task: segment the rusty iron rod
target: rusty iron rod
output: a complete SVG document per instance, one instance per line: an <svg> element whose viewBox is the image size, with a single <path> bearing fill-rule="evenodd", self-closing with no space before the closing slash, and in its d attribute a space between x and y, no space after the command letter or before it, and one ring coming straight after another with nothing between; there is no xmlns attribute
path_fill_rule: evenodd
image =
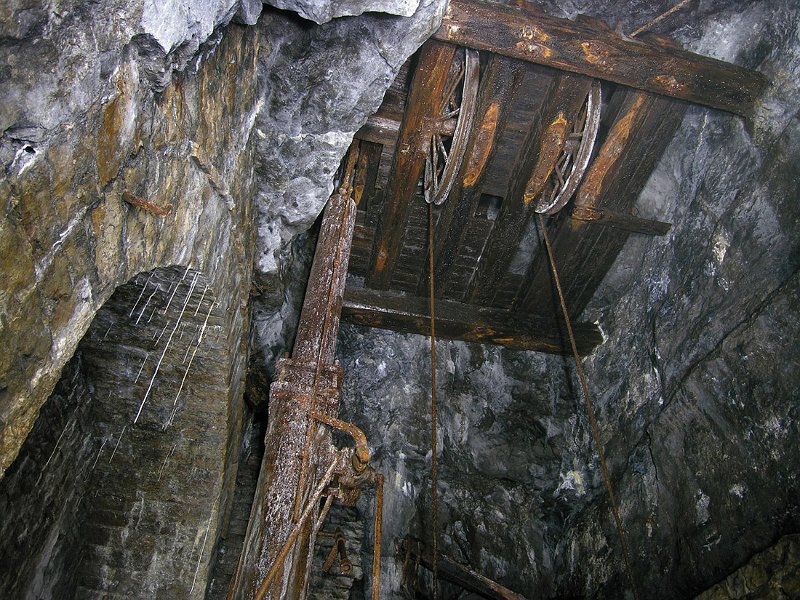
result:
<svg viewBox="0 0 800 600"><path fill-rule="evenodd" d="M363 431L353 424L341 420L313 410L309 412L309 416L314 419L350 435L353 439L356 446L352 461L352 466L357 473L362 473L366 469L370 459L370 453L367 438Z"/></svg>
<svg viewBox="0 0 800 600"><path fill-rule="evenodd" d="M167 204L163 208L143 198L134 195L128 192L123 192L122 199L129 204L141 208L147 212L163 217L170 213L173 207L171 204Z"/></svg>
<svg viewBox="0 0 800 600"><path fill-rule="evenodd" d="M374 521L375 532L374 536L373 559L372 588L372 600L380 600L380 582L381 560L382 528L383 497L384 479L383 474L378 473L376 479L376 501Z"/></svg>
<svg viewBox="0 0 800 600"><path fill-rule="evenodd" d="M267 593L271 584L293 546L302 529L305 522L309 517L314 509L317 508L317 504L325 489L330 482L336 469L342 461L343 454L339 454L332 462L309 501L305 509L277 556L264 579L257 590L253 600L263 600Z"/></svg>
<svg viewBox="0 0 800 600"><path fill-rule="evenodd" d="M313 564L313 556L316 543L316 539L320 529L326 518L334 500L334 494L330 493L327 497L322 510L313 527L309 542L306 567L303 581L301 598L306 598L310 579L310 575Z"/></svg>

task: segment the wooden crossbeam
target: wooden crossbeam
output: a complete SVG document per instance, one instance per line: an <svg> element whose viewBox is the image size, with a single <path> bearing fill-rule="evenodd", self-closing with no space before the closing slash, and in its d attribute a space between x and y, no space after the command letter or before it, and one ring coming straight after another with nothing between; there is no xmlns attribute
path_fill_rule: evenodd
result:
<svg viewBox="0 0 800 600"><path fill-rule="evenodd" d="M501 345L516 350L529 350L559 354L569 354L563 323L531 316L519 316L506 311L484 307L478 307L448 300L441 300L436 303L436 334L440 338ZM424 298L368 289L353 289L347 288L342 309L342 319L349 323L401 332L428 335L430 331L430 315L427 302ZM602 335L596 325L589 323L578 323L573 325L580 354L585 355L602 342Z"/></svg>
<svg viewBox="0 0 800 600"><path fill-rule="evenodd" d="M586 206L576 206L570 213L571 219L618 228L631 233L637 233L647 235L664 235L668 233L672 225L668 223L615 212L614 211Z"/></svg>
<svg viewBox="0 0 800 600"><path fill-rule="evenodd" d="M382 215L377 224L367 281L371 288L388 289L398 261L411 202L417 192L417 185L425 163L432 124L442 104L442 97L446 92L444 88L455 51L454 46L430 41L423 46L412 80L406 108L398 136L398 140L384 200Z"/></svg>
<svg viewBox="0 0 800 600"><path fill-rule="evenodd" d="M620 214L629 214L640 193L680 123L686 108L685 103L641 91L621 89L611 103L619 106L617 117L604 141L597 158L588 171L577 193L576 209L586 211L606 210ZM574 317L581 313L627 240L629 232L622 228L598 227L587 221L572 219L565 215L549 228L558 270L570 313ZM550 271L546 256L541 252L533 262L529 274L527 288L515 306L521 312L546 309L558 312L555 303Z"/></svg>
<svg viewBox="0 0 800 600"><path fill-rule="evenodd" d="M434 35L436 39L482 50L487 50L510 57L614 82L638 89L720 109L747 117L751 116L756 102L767 86L768 80L758 72L665 45L628 38L606 26L601 28L589 20L572 21L493 3L489 4L476 0L451 0L440 28Z"/></svg>
<svg viewBox="0 0 800 600"><path fill-rule="evenodd" d="M574 121L584 102L592 83L588 78L560 71L554 78L542 105L539 116L532 125L517 157L512 174L510 186L469 287L467 298L469 302L484 305L490 304L517 251L535 207L536 194L529 193L532 180L538 177L542 164L556 158L560 152L560 147L554 148L552 132L554 128L563 127Z"/></svg>

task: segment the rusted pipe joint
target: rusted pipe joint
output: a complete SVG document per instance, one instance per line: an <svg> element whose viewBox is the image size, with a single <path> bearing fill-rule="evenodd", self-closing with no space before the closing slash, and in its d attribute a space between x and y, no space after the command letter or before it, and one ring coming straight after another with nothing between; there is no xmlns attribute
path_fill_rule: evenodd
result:
<svg viewBox="0 0 800 600"><path fill-rule="evenodd" d="M370 453L366 436L363 431L353 424L343 421L315 411L310 411L309 416L316 420L346 433L352 437L355 443L355 450L352 455L351 464L356 473L361 474L367 469L370 458Z"/></svg>

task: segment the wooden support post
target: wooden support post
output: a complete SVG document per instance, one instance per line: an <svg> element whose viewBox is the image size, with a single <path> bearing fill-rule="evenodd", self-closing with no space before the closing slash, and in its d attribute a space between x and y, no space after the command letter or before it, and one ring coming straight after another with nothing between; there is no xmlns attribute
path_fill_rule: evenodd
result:
<svg viewBox="0 0 800 600"><path fill-rule="evenodd" d="M747 117L751 116L756 102L766 88L768 80L758 72L655 42L628 38L606 26L599 26L590 19L568 20L494 3L490 4L475 0L451 0L440 28L434 35L436 39L481 50L487 50L514 58L617 83L638 89L720 109Z"/></svg>
<svg viewBox="0 0 800 600"><path fill-rule="evenodd" d="M511 179L512 184L502 205L476 271L470 283L467 298L469 302L489 306L518 248L535 208L536 195L530 192L531 181L541 177L542 165L545 161L554 164L562 148L551 134L556 129L574 121L584 102L592 83L590 79L562 72L555 76L542 105L538 119L532 126L518 155Z"/></svg>
<svg viewBox="0 0 800 600"><path fill-rule="evenodd" d="M529 350L568 355L570 351L563 324L558 321L518 315L502 310L465 304L449 300L439 300L436 304L436 331L439 338L501 345L514 350ZM345 321L364 326L382 328L406 333L429 334L430 314L427 299L366 289L347 289L341 316ZM579 352L583 355L589 354L602 340L602 335L597 326L591 323L578 323L573 325Z"/></svg>
<svg viewBox="0 0 800 600"><path fill-rule="evenodd" d="M275 380L270 389L269 418L265 452L239 567L229 590L229 598L250 600L286 541L294 525L295 510L298 494L302 502L310 487L315 487L314 476L317 467L324 469L333 461L328 432L312 423L308 415L313 410L328 416L337 415L342 376L341 368L333 361L356 211L355 203L349 198L334 193L327 205L307 289L292 357L279 360ZM309 531L300 537L297 552L290 553L285 562L283 574L277 577L266 598L299 598L302 592L307 552L303 540L308 538ZM301 470L305 464L308 475L305 481L301 481ZM311 444L306 446L307 435L311 435Z"/></svg>
<svg viewBox="0 0 800 600"><path fill-rule="evenodd" d="M387 289L391 282L401 249L405 227L411 202L417 191L418 182L425 163L432 127L441 107L442 97L446 92L444 88L455 52L455 46L429 41L423 47L412 80L406 109L401 126L393 162L385 195L383 214L377 225L372 254L371 269L367 276L367 285L377 289Z"/></svg>

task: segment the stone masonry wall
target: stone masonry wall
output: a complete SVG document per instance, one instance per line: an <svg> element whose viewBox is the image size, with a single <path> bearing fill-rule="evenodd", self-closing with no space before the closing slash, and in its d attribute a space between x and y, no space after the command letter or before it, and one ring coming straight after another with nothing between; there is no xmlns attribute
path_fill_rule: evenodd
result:
<svg viewBox="0 0 800 600"><path fill-rule="evenodd" d="M0 523L0 590L4 598L69 598L73 595L80 556L78 540L79 520L85 487L90 475L96 452L90 420L91 396L86 380L81 355L76 355L64 368L61 379L42 411L17 460L8 470L0 483L0 513L5 517Z"/></svg>

